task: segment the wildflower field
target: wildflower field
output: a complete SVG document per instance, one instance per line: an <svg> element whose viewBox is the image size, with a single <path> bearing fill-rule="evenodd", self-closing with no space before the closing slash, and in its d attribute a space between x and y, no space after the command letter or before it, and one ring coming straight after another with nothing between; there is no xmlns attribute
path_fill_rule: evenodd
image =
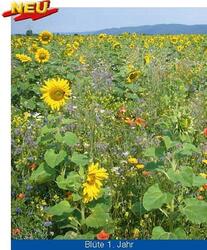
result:
<svg viewBox="0 0 207 250"><path fill-rule="evenodd" d="M12 84L11 88L12 114L11 120L12 148L11 177L12 181L12 238L17 239L172 239L207 239L207 53L207 35L158 35L152 36L126 33L119 35L63 35L53 34L48 31L44 31L37 35L12 35Z"/></svg>

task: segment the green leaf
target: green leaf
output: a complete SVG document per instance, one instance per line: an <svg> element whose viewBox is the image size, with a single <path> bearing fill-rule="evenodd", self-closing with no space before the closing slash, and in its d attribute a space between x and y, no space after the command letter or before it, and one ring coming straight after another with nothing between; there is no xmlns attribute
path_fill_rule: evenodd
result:
<svg viewBox="0 0 207 250"><path fill-rule="evenodd" d="M85 224L89 227L97 228L106 226L111 223L112 219L111 219L107 210L106 211L106 206L103 204L97 204L93 210L92 209L92 214L88 216L85 220Z"/></svg>
<svg viewBox="0 0 207 250"><path fill-rule="evenodd" d="M79 194L75 193L72 194L73 201L78 201L82 199L82 198Z"/></svg>
<svg viewBox="0 0 207 250"><path fill-rule="evenodd" d="M204 178L200 176L195 176L194 174L193 179L193 186L200 187L204 185L205 184L207 184L207 180Z"/></svg>
<svg viewBox="0 0 207 250"><path fill-rule="evenodd" d="M58 176L56 180L56 182L59 188L65 190L74 191L78 191L78 190L81 185L81 177L75 172L74 171L70 172L67 176L67 178L66 178L62 175Z"/></svg>
<svg viewBox="0 0 207 250"><path fill-rule="evenodd" d="M172 239L176 239L176 238L175 234L174 234L170 232L166 232L161 226L156 226L158 227L154 227L152 233L152 239L157 240L161 239L163 240Z"/></svg>
<svg viewBox="0 0 207 250"><path fill-rule="evenodd" d="M180 182L183 186L188 187L192 187L193 185L193 180L194 176L193 171L191 167L183 167L179 170L173 170L172 168L167 171L167 174L170 180L175 183Z"/></svg>
<svg viewBox="0 0 207 250"><path fill-rule="evenodd" d="M77 135L71 132L67 132L63 138L63 142L70 146L72 146L78 143L79 141L78 137L76 136Z"/></svg>
<svg viewBox="0 0 207 250"><path fill-rule="evenodd" d="M84 166L88 164L89 160L87 156L83 154L80 154L76 152L75 151L72 155L71 160L73 162L79 166Z"/></svg>
<svg viewBox="0 0 207 250"><path fill-rule="evenodd" d="M182 148L176 151L176 154L186 156L192 156L193 153L198 153L200 152L198 148L194 145L190 143L184 143Z"/></svg>
<svg viewBox="0 0 207 250"><path fill-rule="evenodd" d="M172 141L170 137L168 136L164 136L162 137L165 144L165 146L167 150L171 148L172 144Z"/></svg>
<svg viewBox="0 0 207 250"><path fill-rule="evenodd" d="M55 171L47 166L43 163L34 171L33 171L31 176L30 179L31 182L37 184L42 184L46 183L51 180L52 180L55 173Z"/></svg>
<svg viewBox="0 0 207 250"><path fill-rule="evenodd" d="M141 202L137 202L133 204L131 210L134 214L135 215L141 217L146 211L142 203Z"/></svg>
<svg viewBox="0 0 207 250"><path fill-rule="evenodd" d="M68 201L64 200L65 201L62 201L54 206L49 208L47 212L49 215L56 216L67 216L71 213L72 213L74 209L72 208L71 207Z"/></svg>
<svg viewBox="0 0 207 250"><path fill-rule="evenodd" d="M147 148L144 152L144 156L147 157L156 157L155 152L155 147L149 147L151 148Z"/></svg>
<svg viewBox="0 0 207 250"><path fill-rule="evenodd" d="M179 227L177 228L172 232L176 235L177 240L178 239L187 239L186 233L185 232L183 228Z"/></svg>
<svg viewBox="0 0 207 250"><path fill-rule="evenodd" d="M148 189L145 193L143 199L143 205L145 209L149 211L153 209L157 209L162 207L162 205L168 201L169 197L167 193L163 193L160 189L158 184L156 184L152 186L148 188Z"/></svg>
<svg viewBox="0 0 207 250"><path fill-rule="evenodd" d="M50 150L47 150L44 156L44 158L48 165L52 168L56 167L58 165L63 161L67 154L66 153L64 150L61 150L57 155L53 149L48 149Z"/></svg>
<svg viewBox="0 0 207 250"><path fill-rule="evenodd" d="M189 198L184 200L185 204L185 207L181 207L181 213L183 213L187 218L189 220L193 223L198 224L203 223L207 223L207 202L198 200L194 198Z"/></svg>

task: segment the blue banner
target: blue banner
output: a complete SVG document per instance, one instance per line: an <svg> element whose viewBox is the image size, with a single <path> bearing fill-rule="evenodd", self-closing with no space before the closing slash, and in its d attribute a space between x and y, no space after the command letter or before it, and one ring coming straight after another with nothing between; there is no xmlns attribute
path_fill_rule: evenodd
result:
<svg viewBox="0 0 207 250"><path fill-rule="evenodd" d="M104 241L92 240L12 240L12 250L55 250L59 249L67 250L72 249L70 250L95 249L131 249L136 250L134 249L143 250L169 250L174 249L172 250L186 249L190 250L191 249L196 250L203 249L207 249L207 241L195 240L108 240Z"/></svg>

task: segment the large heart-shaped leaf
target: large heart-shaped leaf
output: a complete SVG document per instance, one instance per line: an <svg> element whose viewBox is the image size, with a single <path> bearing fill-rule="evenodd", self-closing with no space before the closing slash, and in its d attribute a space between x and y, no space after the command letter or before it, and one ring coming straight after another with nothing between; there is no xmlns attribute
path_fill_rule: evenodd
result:
<svg viewBox="0 0 207 250"><path fill-rule="evenodd" d="M66 153L64 150L62 150L58 153L56 154L54 150L52 149L48 149L50 150L47 150L44 156L44 158L47 164L52 168L56 167L57 166L63 161L67 154Z"/></svg>
<svg viewBox="0 0 207 250"><path fill-rule="evenodd" d="M73 162L79 166L84 166L88 164L89 160L87 156L86 155L75 152L72 154L71 161Z"/></svg>
<svg viewBox="0 0 207 250"><path fill-rule="evenodd" d="M73 212L74 209L72 208L71 207L68 201L64 200L57 204L52 207L49 208L47 212L49 215L58 216L67 216L72 212Z"/></svg>
<svg viewBox="0 0 207 250"><path fill-rule="evenodd" d="M55 171L47 166L43 163L34 171L33 171L31 176L30 179L31 182L37 184L42 184L46 183L51 180L52 180L55 173Z"/></svg>
<svg viewBox="0 0 207 250"><path fill-rule="evenodd" d="M184 200L185 203L185 207L181 207L181 211L187 218L189 220L194 223L198 224L203 223L207 223L207 202L198 200L194 198L189 198Z"/></svg>
<svg viewBox="0 0 207 250"><path fill-rule="evenodd" d="M149 187L147 191L145 193L143 199L143 205L145 209L149 211L149 210L161 208L163 204L169 202L169 195L171 199L173 197L167 193L163 193L160 189L158 184L154 184L153 186Z"/></svg>

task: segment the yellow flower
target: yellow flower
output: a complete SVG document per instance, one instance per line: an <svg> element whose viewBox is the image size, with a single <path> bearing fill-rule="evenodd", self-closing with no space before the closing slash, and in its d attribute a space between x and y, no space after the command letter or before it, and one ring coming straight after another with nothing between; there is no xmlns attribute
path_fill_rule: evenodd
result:
<svg viewBox="0 0 207 250"><path fill-rule="evenodd" d="M51 32L47 31L42 31L39 35L39 39L42 43L43 44L47 44L51 41L53 36Z"/></svg>
<svg viewBox="0 0 207 250"><path fill-rule="evenodd" d="M49 58L50 58L50 54L49 51L43 48L41 48L37 50L35 54L35 60L40 63L43 63L48 62Z"/></svg>
<svg viewBox="0 0 207 250"><path fill-rule="evenodd" d="M108 36L104 33L100 33L102 34L99 34L98 38L100 39L98 40L103 40Z"/></svg>
<svg viewBox="0 0 207 250"><path fill-rule="evenodd" d="M30 57L24 54L16 54L16 58L19 60L24 63L27 62L31 62L32 60Z"/></svg>
<svg viewBox="0 0 207 250"><path fill-rule="evenodd" d="M137 228L136 228L132 231L133 235L133 238L138 238L140 235L140 230Z"/></svg>
<svg viewBox="0 0 207 250"><path fill-rule="evenodd" d="M135 167L138 169L143 169L144 167L144 165L142 164L137 164Z"/></svg>
<svg viewBox="0 0 207 250"><path fill-rule="evenodd" d="M100 168L98 163L94 164L93 162L92 164L90 164L88 168L88 172L87 176L86 181L83 185L83 199L84 203L87 203L93 200L93 199L97 199L100 193L100 190L102 186L102 182L103 180L108 178L108 174L106 170L104 168Z"/></svg>
<svg viewBox="0 0 207 250"><path fill-rule="evenodd" d="M145 64L149 64L152 58L153 57L149 54L146 54L144 57Z"/></svg>
<svg viewBox="0 0 207 250"><path fill-rule="evenodd" d="M202 160L202 163L207 164L207 160L205 159L206 160Z"/></svg>
<svg viewBox="0 0 207 250"><path fill-rule="evenodd" d="M133 164L138 164L138 160L135 158L130 156L128 159L128 163Z"/></svg>
<svg viewBox="0 0 207 250"><path fill-rule="evenodd" d="M113 45L113 49L117 49L121 48L121 44L119 42L115 42Z"/></svg>
<svg viewBox="0 0 207 250"><path fill-rule="evenodd" d="M176 49L179 53L180 52L184 49L184 46L180 45L176 47Z"/></svg>
<svg viewBox="0 0 207 250"><path fill-rule="evenodd" d="M79 58L79 62L82 64L85 64L86 62L86 60L84 56L80 56Z"/></svg>
<svg viewBox="0 0 207 250"><path fill-rule="evenodd" d="M80 45L79 42L75 41L73 44L73 48L77 50L78 49Z"/></svg>
<svg viewBox="0 0 207 250"><path fill-rule="evenodd" d="M67 48L67 51L66 49L65 53L67 56L72 56L73 55L75 51L74 48Z"/></svg>
<svg viewBox="0 0 207 250"><path fill-rule="evenodd" d="M141 76L141 72L139 70L135 70L131 72L130 72L127 78L127 82L130 83L134 82L135 81Z"/></svg>
<svg viewBox="0 0 207 250"><path fill-rule="evenodd" d="M66 101L69 97L71 95L71 91L68 80L62 79L57 79L53 78L46 81L45 80L44 86L40 89L43 95L42 94L42 98L46 104L50 106L52 109L53 110L58 110L63 106L65 105Z"/></svg>
<svg viewBox="0 0 207 250"><path fill-rule="evenodd" d="M207 174L203 173L201 173L198 175L204 178L207 178Z"/></svg>

